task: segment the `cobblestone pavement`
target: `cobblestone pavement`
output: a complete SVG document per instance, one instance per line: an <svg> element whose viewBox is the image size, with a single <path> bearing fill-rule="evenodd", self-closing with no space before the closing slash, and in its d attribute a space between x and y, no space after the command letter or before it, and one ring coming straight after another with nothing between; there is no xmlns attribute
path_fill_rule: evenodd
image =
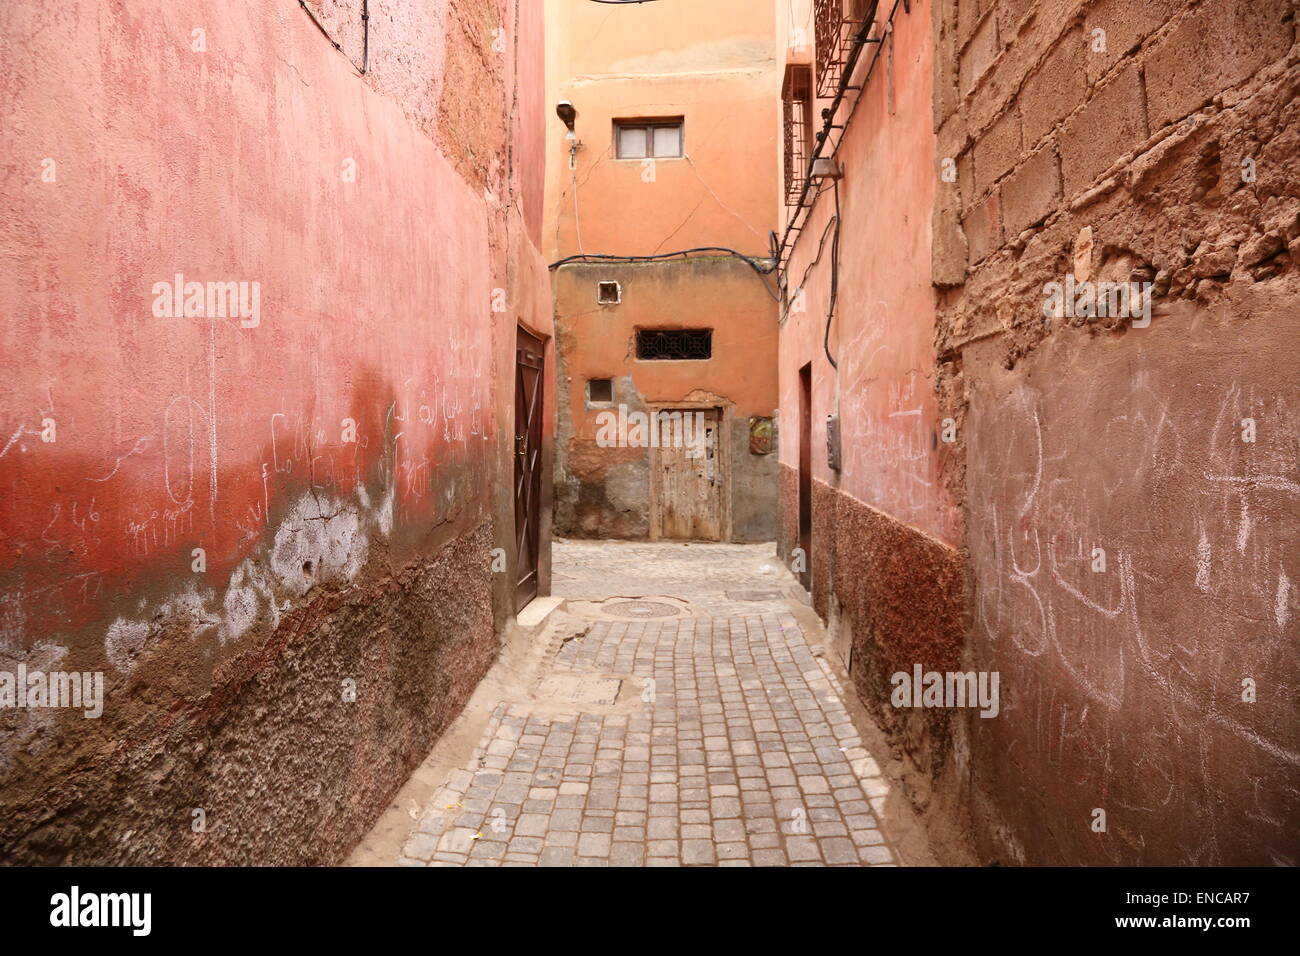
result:
<svg viewBox="0 0 1300 956"><path fill-rule="evenodd" d="M877 812L886 787L854 727L833 672L808 644L793 612L801 591L775 557L773 546L685 545L674 543L556 542L553 592L568 599L538 638L547 642L535 680L527 691L495 703L472 759L449 775L421 815L402 852L402 865L459 866L896 865L899 858Z"/></svg>

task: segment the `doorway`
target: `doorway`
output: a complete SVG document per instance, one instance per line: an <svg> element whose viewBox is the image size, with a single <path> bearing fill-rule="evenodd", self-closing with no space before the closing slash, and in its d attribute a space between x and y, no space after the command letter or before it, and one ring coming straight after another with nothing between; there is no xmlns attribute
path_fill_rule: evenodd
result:
<svg viewBox="0 0 1300 956"><path fill-rule="evenodd" d="M514 438L514 502L516 545L516 586L515 606L518 611L538 594L539 584L541 481L542 477L542 434L544 363L545 342L521 326L517 328L515 433Z"/></svg>
<svg viewBox="0 0 1300 956"><path fill-rule="evenodd" d="M723 539L725 492L725 455L720 447L721 417L719 408L663 408L654 413L657 426L658 444L652 457L654 487L652 492L653 512L652 539L719 541Z"/></svg>
<svg viewBox="0 0 1300 956"><path fill-rule="evenodd" d="M812 586L812 456L811 452L812 430L812 397L811 362L801 368L799 372L799 457L798 480L798 546L803 552L802 569L799 573L799 580L804 587L811 592Z"/></svg>

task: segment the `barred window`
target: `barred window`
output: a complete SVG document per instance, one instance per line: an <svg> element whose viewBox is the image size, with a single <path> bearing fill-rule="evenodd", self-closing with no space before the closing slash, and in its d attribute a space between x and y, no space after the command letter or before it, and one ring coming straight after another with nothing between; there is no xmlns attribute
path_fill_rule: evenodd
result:
<svg viewBox="0 0 1300 956"><path fill-rule="evenodd" d="M878 0L814 0L814 30L816 69L816 91L818 96L825 98L833 96L841 78L854 39L864 22L875 19Z"/></svg>
<svg viewBox="0 0 1300 956"><path fill-rule="evenodd" d="M787 66L783 90L784 118L784 174L786 206L798 206L804 180L808 172L807 164L813 148L813 108L811 84L811 71L807 65L791 64Z"/></svg>
<svg viewBox="0 0 1300 956"><path fill-rule="evenodd" d="M712 329L647 329L636 331L637 358L641 360L706 360L711 358Z"/></svg>

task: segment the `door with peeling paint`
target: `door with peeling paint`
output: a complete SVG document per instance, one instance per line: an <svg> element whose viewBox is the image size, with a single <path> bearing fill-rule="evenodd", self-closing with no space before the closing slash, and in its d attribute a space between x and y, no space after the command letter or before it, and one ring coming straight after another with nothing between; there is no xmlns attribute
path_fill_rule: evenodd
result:
<svg viewBox="0 0 1300 956"><path fill-rule="evenodd" d="M724 456L720 454L719 410L715 409L666 409L658 412L660 436L674 434L686 436L691 441L661 440L654 464L656 537L665 539L719 541L722 537L723 520ZM687 424L686 416L693 416Z"/></svg>

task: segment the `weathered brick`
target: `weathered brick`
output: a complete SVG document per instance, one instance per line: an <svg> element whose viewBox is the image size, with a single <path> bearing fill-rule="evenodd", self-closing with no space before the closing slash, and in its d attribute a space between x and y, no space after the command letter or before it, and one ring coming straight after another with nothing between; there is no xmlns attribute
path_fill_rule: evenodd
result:
<svg viewBox="0 0 1300 956"><path fill-rule="evenodd" d="M973 154L973 148L957 158L957 185L960 207L962 212L966 212L973 206L977 196L975 181Z"/></svg>
<svg viewBox="0 0 1300 956"><path fill-rule="evenodd" d="M944 15L949 12L945 3L938 2L932 5L932 35L936 37L935 51L933 59L933 102L934 130L938 130L948 118L955 114L960 104L957 86L957 41L954 18Z"/></svg>
<svg viewBox="0 0 1300 956"><path fill-rule="evenodd" d="M996 191L974 208L961 222L969 247L969 263L973 266L1001 245L1002 238L1000 208L1000 201Z"/></svg>
<svg viewBox="0 0 1300 956"><path fill-rule="evenodd" d="M1293 11L1289 0L1208 0L1160 40L1144 61L1152 128L1157 129L1198 109L1219 92L1243 82L1266 65L1284 55L1292 44L1293 20L1286 19Z"/></svg>
<svg viewBox="0 0 1300 956"><path fill-rule="evenodd" d="M941 287L950 287L962 284L965 280L968 251L966 237L961 228L956 209L936 203L932 218L932 284Z"/></svg>
<svg viewBox="0 0 1300 956"><path fill-rule="evenodd" d="M1094 83L1113 66L1139 46L1147 37L1166 23L1180 10L1188 5L1182 0L1143 0L1137 4L1129 0L1100 0L1086 14L1083 34L1084 66L1088 82ZM1098 30L1104 31L1104 36L1096 34Z"/></svg>
<svg viewBox="0 0 1300 956"><path fill-rule="evenodd" d="M1083 110L1073 115L1063 129L1060 141L1061 164L1066 195L1070 196L1090 186L1097 176L1122 156L1139 145L1148 136L1140 77L1134 64L1130 64L1109 83L1094 95Z"/></svg>
<svg viewBox="0 0 1300 956"><path fill-rule="evenodd" d="M980 24L980 17L991 5L990 0L952 0L956 7L956 20L958 44L959 49L966 45Z"/></svg>
<svg viewBox="0 0 1300 956"><path fill-rule="evenodd" d="M976 195L982 195L1003 175L1019 161L1022 155L1022 144L1019 114L1013 109L1004 113L976 142L974 149L974 167Z"/></svg>
<svg viewBox="0 0 1300 956"><path fill-rule="evenodd" d="M999 49L996 14L990 13L981 23L968 43L961 51L959 58L959 83L960 93L964 96L972 90L997 57Z"/></svg>
<svg viewBox="0 0 1300 956"><path fill-rule="evenodd" d="M1029 11L1037 6L1037 0L998 0L998 18L1004 42L1010 42L1015 33L1016 29Z"/></svg>
<svg viewBox="0 0 1300 956"><path fill-rule="evenodd" d="M1006 232L1009 238L1045 218L1059 203L1061 196L1061 175L1054 143L1049 143L1026 160L1010 175L1001 188L1002 208Z"/></svg>
<svg viewBox="0 0 1300 956"><path fill-rule="evenodd" d="M1032 147L1048 132L1083 103L1087 95L1087 84L1084 72L1086 42L1082 31L1077 29L1068 32L1058 41L1040 67L1024 84L1018 101L1023 127L1023 139L1026 147Z"/></svg>

